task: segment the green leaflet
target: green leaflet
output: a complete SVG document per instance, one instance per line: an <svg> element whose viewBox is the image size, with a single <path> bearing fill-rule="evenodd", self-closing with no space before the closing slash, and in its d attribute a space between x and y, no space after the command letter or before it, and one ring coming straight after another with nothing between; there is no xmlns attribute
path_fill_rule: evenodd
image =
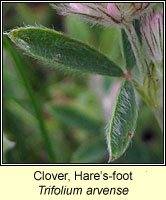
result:
<svg viewBox="0 0 166 200"><path fill-rule="evenodd" d="M132 84L129 80L125 80L122 85L117 96L117 97L112 114L112 116L109 129L107 133L107 140L110 158L110 161L114 160L120 157L126 150L130 142L134 132L136 121L136 103L134 91Z"/></svg>
<svg viewBox="0 0 166 200"><path fill-rule="evenodd" d="M53 66L56 66L60 68L92 73L103 75L114 76L122 76L123 72L116 64L111 61L105 56L99 52L85 44L65 36L53 30L48 29L44 28L34 27L26 27L24 28L19 28L12 31L8 33L9 38L18 46L32 56Z"/></svg>
<svg viewBox="0 0 166 200"><path fill-rule="evenodd" d="M127 35L124 29L122 29L122 39L124 54L126 65L126 69L130 69L129 70L133 68L134 67L136 63L136 59L132 49L132 47L129 40Z"/></svg>

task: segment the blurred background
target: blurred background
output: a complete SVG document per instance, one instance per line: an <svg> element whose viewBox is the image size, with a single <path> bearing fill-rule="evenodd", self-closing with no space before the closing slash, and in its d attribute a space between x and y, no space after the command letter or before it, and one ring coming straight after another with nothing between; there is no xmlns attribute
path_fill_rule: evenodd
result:
<svg viewBox="0 0 166 200"><path fill-rule="evenodd" d="M67 73L64 71L59 71L49 66L43 64L25 55L11 43L22 64L23 72L32 88L37 101L41 108L41 116L52 144L56 163L107 163L108 159L108 155L105 134L115 96L120 84L119 79L99 76L95 75L85 75L77 73ZM3 51L3 163L51 163L50 158L30 100L20 74L10 52L4 46ZM40 25L60 31L74 38L85 42L98 49L123 68L125 64L121 50L121 36L120 31L114 28L106 28L89 24L75 17L65 17L57 15L55 10L47 3L3 3L3 29L6 31L17 27L29 25L39 26ZM163 136L157 123L151 111L137 95L139 105L137 126L133 140L125 154L113 163L163 163Z"/></svg>

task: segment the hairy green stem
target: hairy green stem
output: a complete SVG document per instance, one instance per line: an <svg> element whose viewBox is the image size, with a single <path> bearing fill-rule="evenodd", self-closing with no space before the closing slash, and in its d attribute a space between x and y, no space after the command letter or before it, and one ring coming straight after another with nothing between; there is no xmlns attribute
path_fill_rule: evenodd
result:
<svg viewBox="0 0 166 200"><path fill-rule="evenodd" d="M39 128L45 144L47 152L51 162L54 163L56 162L55 153L49 136L45 126L44 122L42 118L41 109L38 102L39 102L36 97L30 84L24 72L23 67L24 64L22 62L20 58L16 53L16 52L11 45L6 37L6 36L2 39L4 39L4 44L5 48L9 51L15 63L15 65L20 76L22 80L26 91L29 97L31 103L33 107L36 118L38 122Z"/></svg>

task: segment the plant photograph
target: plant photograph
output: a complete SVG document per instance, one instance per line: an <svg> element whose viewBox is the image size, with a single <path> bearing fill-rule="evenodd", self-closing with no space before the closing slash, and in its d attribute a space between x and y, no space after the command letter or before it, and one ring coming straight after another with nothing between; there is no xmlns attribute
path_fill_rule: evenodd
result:
<svg viewBox="0 0 166 200"><path fill-rule="evenodd" d="M88 3L84 2L44 3L43 2L2 2L3 20L3 64L2 68L3 82L3 132L1 137L3 145L3 164L51 164L72 163L79 164L83 163L114 164L162 164L164 160L164 147L163 118L164 114L163 107L164 101L163 88L164 82L163 78L164 70L163 56L164 46L163 40L164 34L164 4L160 2L130 2L126 3L112 2L105 3L101 2Z"/></svg>

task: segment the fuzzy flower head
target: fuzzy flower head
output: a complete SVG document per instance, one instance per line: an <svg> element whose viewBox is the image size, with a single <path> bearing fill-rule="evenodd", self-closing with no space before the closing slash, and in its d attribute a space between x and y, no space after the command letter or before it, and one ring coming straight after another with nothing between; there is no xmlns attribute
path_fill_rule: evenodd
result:
<svg viewBox="0 0 166 200"><path fill-rule="evenodd" d="M73 14L78 15L94 23L101 24L105 26L111 26L116 24L120 24L122 25L130 23L135 19L144 14L147 10L152 4L153 3L66 3L62 4L53 4L53 7L62 14L64 15Z"/></svg>
<svg viewBox="0 0 166 200"><path fill-rule="evenodd" d="M145 45L146 43L146 48L151 59L155 64L159 64L162 62L163 58L163 11L159 11L156 13L153 9L153 11L147 15L142 23L141 28L142 33L144 37Z"/></svg>

